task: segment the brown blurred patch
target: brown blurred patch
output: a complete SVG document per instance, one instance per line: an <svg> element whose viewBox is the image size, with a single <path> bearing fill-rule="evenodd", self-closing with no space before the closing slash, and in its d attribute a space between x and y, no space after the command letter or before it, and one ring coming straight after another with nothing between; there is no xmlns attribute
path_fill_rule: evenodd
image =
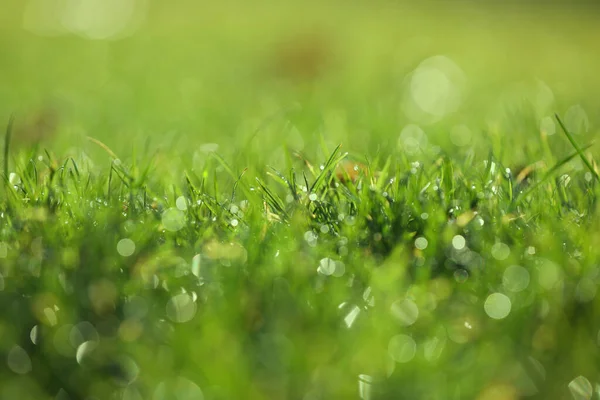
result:
<svg viewBox="0 0 600 400"><path fill-rule="evenodd" d="M17 145L33 145L51 139L56 136L60 120L58 110L54 107L50 106L46 106L21 116L17 115L15 121L12 136L12 142Z"/></svg>
<svg viewBox="0 0 600 400"><path fill-rule="evenodd" d="M342 160L338 165L335 171L335 174L338 180L343 183L356 183L359 178L368 174L368 167L365 165L359 162L347 160Z"/></svg>
<svg viewBox="0 0 600 400"><path fill-rule="evenodd" d="M330 36L320 29L316 29L309 32L296 33L289 36L275 45L268 59L270 73L273 77L286 79L297 82L308 81L312 81L322 76L331 65L333 58L333 44Z"/></svg>
<svg viewBox="0 0 600 400"><path fill-rule="evenodd" d="M526 184L530 182L531 178L535 176L536 171L540 169L545 167L545 163L543 161L539 161L532 164L524 166L519 166L515 168L516 174L516 184Z"/></svg>
<svg viewBox="0 0 600 400"><path fill-rule="evenodd" d="M369 177L371 176L369 167L362 163L345 159L338 164L335 171L336 178L342 183L356 183L362 177ZM372 171L372 178L377 179L380 175L380 171Z"/></svg>

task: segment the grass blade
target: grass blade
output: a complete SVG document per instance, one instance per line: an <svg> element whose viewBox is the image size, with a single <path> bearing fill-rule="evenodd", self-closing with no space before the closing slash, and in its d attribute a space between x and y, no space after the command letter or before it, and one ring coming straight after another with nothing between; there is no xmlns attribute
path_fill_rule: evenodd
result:
<svg viewBox="0 0 600 400"><path fill-rule="evenodd" d="M348 153L345 153L338 157L336 157L342 145L340 143L334 150L325 164L322 171L317 177L315 181L309 189L309 193L313 193L315 188L318 188L319 186L330 173L334 170L338 163L346 157Z"/></svg>
<svg viewBox="0 0 600 400"><path fill-rule="evenodd" d="M516 200L524 199L554 174L557 170L577 156L581 154L581 152L586 150L594 144L592 143L585 146L570 154L558 162L538 181L534 184L525 192L517 196Z"/></svg>
<svg viewBox="0 0 600 400"><path fill-rule="evenodd" d="M596 179L600 181L600 177L590 162L583 153L584 149L580 148L579 146L561 119L558 114L555 114L555 118L556 118L563 131L574 148L576 149L577 153L590 171L596 178Z"/></svg>
<svg viewBox="0 0 600 400"><path fill-rule="evenodd" d="M261 181L259 178L255 178L260 187L262 191L266 196L266 201L271 207L273 209L278 212L278 214L286 219L288 216L283 204L282 200L275 194L265 185Z"/></svg>

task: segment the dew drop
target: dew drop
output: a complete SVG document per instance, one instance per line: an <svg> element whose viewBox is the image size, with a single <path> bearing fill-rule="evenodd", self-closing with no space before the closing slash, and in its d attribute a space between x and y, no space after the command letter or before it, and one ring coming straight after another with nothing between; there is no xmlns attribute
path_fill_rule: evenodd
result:
<svg viewBox="0 0 600 400"><path fill-rule="evenodd" d="M39 329L38 325L36 325L31 329L30 334L30 338L31 342L35 345L37 345L39 340Z"/></svg>
<svg viewBox="0 0 600 400"><path fill-rule="evenodd" d="M78 364L82 365L86 362L85 361L90 355L98 346L98 342L96 341L87 341L78 346L76 353L76 360Z"/></svg>
<svg viewBox="0 0 600 400"><path fill-rule="evenodd" d="M426 238L422 237L418 237L415 241L415 247L420 250L422 250L426 249L428 245L428 241Z"/></svg>
<svg viewBox="0 0 600 400"><path fill-rule="evenodd" d="M502 278L503 285L506 289L512 292L518 292L522 291L528 287L530 280L530 275L527 269L521 266L517 265L513 265L506 268L503 274L503 280Z"/></svg>
<svg viewBox="0 0 600 400"><path fill-rule="evenodd" d="M593 393L593 388L591 384L588 379L583 376L578 376L569 383L568 387L574 400L591 400Z"/></svg>
<svg viewBox="0 0 600 400"><path fill-rule="evenodd" d="M183 196L179 196L176 200L176 208L181 211L186 211L188 207L188 203L187 199Z"/></svg>
<svg viewBox="0 0 600 400"><path fill-rule="evenodd" d="M136 246L132 239L125 238L120 240L117 244L117 251L120 255L124 257L128 257L134 254Z"/></svg>
<svg viewBox="0 0 600 400"><path fill-rule="evenodd" d="M464 249L466 245L466 241L464 237L460 235L457 235L453 237L452 241L452 245L456 250L460 250Z"/></svg>
<svg viewBox="0 0 600 400"><path fill-rule="evenodd" d="M317 270L318 273L328 276L334 274L334 273L336 269L336 262L333 260L329 258L324 258L320 260Z"/></svg>
<svg viewBox="0 0 600 400"><path fill-rule="evenodd" d="M361 309L357 306L354 306L346 316L345 315L344 322L345 324L348 329L352 327L357 318L360 313Z"/></svg>
<svg viewBox="0 0 600 400"><path fill-rule="evenodd" d="M335 268L333 274L332 272L332 276L337 277L342 277L345 273L346 267L345 269L345 264L341 261L335 261Z"/></svg>
<svg viewBox="0 0 600 400"><path fill-rule="evenodd" d="M418 307L411 299L405 299L394 302L391 307L391 312L395 319L405 326L409 326L413 324L417 321L419 315L419 311Z"/></svg>
<svg viewBox="0 0 600 400"><path fill-rule="evenodd" d="M168 302L166 306L166 311L168 318L174 322L181 323L189 322L195 316L197 309L196 303L195 303L190 295L186 293L180 293L180 294L173 296Z"/></svg>
<svg viewBox="0 0 600 400"><path fill-rule="evenodd" d="M180 210L176 208L170 208L163 212L162 217L162 223L166 230L173 232L180 231L178 230L182 229L185 223L185 214Z"/></svg>
<svg viewBox="0 0 600 400"><path fill-rule="evenodd" d="M502 319L506 318L509 314L511 310L511 302L509 298L505 295L501 293L494 293L488 296L484 304L484 309L486 313L490 318L497 319Z"/></svg>
<svg viewBox="0 0 600 400"><path fill-rule="evenodd" d="M500 261L505 260L509 257L510 253L510 249L508 245L504 244L505 243L498 242L493 245L491 251L492 257Z"/></svg>
<svg viewBox="0 0 600 400"><path fill-rule="evenodd" d="M414 357L416 353L416 343L409 335L400 334L391 338L388 344L388 353L392 359L398 363L405 363L411 361Z"/></svg>
<svg viewBox="0 0 600 400"><path fill-rule="evenodd" d="M29 373L32 369L32 363L30 358L26 351L22 347L15 345L9 352L7 356L7 364L10 370L17 374L23 375Z"/></svg>
<svg viewBox="0 0 600 400"><path fill-rule="evenodd" d="M468 279L469 275L468 271L464 269L457 269L454 273L453 275L456 282L460 283L464 283Z"/></svg>

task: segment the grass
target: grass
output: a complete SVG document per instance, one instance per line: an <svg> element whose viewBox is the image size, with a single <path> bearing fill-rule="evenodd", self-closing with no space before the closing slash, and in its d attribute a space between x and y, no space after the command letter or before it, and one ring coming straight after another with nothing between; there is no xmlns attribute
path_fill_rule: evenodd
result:
<svg viewBox="0 0 600 400"><path fill-rule="evenodd" d="M272 35L295 20L295 12L264 5L245 19L219 5L202 11L187 2L181 10L154 4L147 25L130 38L110 44L71 38L38 38L7 22L0 47L20 65L0 64L6 94L0 100L0 115L6 114L0 212L0 398L43 399L479 399L597 399L599 385L600 273L597 147L593 140L598 127L596 89L595 22L584 16L558 13L508 14L456 8L443 17L418 10L349 7L329 25L322 20L329 7L316 5L315 20L343 39L332 68L313 78L275 63L276 79L263 70ZM404 80L431 54L449 54L469 79L460 106L436 120L411 111ZM58 98L58 123L48 114L25 113L51 97ZM549 50L550 36L558 21L566 36ZM399 44L395 39L418 27L425 33ZM313 74L311 55L294 59ZM181 16L197 12L201 27ZM79 60L80 71L58 53ZM503 60L503 49L522 63ZM396 23L405 12L419 17ZM448 37L439 38L439 23L448 30ZM94 83L106 74L105 86ZM470 16L473 26L459 23Z"/></svg>
<svg viewBox="0 0 600 400"><path fill-rule="evenodd" d="M1 340L7 358L1 385L5 393L40 398L62 390L72 398L112 395L171 398L177 393L196 399L201 388L207 398L302 398L307 392L328 398L355 398L359 383L368 398L475 398L485 389L551 397L567 392L567 384L579 375L596 376L596 307L598 219L597 182L582 171L560 177L544 175L537 181L519 183L493 155L466 163L445 155L430 163L409 163L396 156L373 163L357 183L341 184L333 169L346 156L338 146L323 162L323 168L300 168L286 172L276 171L255 181L236 172L215 154L200 178L191 174L168 186L146 166L116 161L94 172L80 160L25 154L14 162L12 182L6 185L3 207L1 303L5 305ZM236 189L232 194L209 179L215 165L225 166ZM536 188L522 195L527 184Z"/></svg>

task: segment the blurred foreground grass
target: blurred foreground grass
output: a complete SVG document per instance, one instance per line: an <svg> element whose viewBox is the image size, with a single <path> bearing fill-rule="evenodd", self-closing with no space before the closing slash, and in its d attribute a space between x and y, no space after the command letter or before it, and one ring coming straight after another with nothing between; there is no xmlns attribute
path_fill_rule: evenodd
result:
<svg viewBox="0 0 600 400"><path fill-rule="evenodd" d="M0 207L0 399L346 399L589 399L598 397L598 270L597 147L588 147L598 131L598 31L594 9L446 5L377 5L257 4L148 3L145 13L134 7L131 35L109 41L119 31L106 2L9 2L0 18L0 119L15 114ZM557 111L584 152L577 153L553 116ZM38 8L45 4L71 5L61 11Z"/></svg>

